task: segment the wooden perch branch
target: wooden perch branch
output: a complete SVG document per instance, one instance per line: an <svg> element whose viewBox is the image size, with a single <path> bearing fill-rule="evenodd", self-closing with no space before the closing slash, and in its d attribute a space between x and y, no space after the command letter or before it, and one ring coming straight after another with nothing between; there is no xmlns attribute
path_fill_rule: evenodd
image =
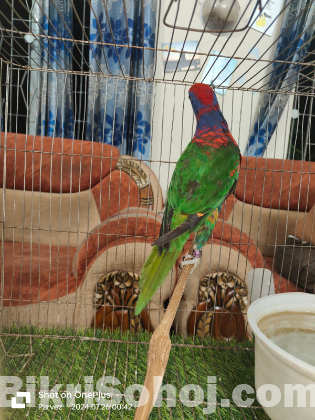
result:
<svg viewBox="0 0 315 420"><path fill-rule="evenodd" d="M143 389L140 396L139 405L136 410L134 420L147 420L149 417L159 393L169 357L171 346L171 341L169 336L171 327L178 309L190 272L194 266L192 265L185 265L183 268L178 282L173 293L163 318L154 332L150 340L148 356L147 371ZM191 256L193 249L193 243L188 252Z"/></svg>

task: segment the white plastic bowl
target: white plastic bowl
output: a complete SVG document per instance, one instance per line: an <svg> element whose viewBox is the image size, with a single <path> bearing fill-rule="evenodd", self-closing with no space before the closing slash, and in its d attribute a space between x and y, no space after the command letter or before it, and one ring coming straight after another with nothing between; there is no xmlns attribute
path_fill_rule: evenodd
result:
<svg viewBox="0 0 315 420"><path fill-rule="evenodd" d="M303 293L284 293L261 298L255 301L250 306L248 312L248 321L255 337L255 382L257 397L267 413L272 420L308 420L315 419L315 295Z"/></svg>

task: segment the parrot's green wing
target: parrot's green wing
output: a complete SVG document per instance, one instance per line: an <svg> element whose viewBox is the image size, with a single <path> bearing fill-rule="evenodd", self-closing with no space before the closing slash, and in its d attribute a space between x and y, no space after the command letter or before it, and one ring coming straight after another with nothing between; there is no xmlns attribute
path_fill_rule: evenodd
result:
<svg viewBox="0 0 315 420"><path fill-rule="evenodd" d="M240 156L238 146L232 142L228 142L224 147L215 147L196 141L190 143L185 150L179 160L174 171L168 193L167 200L167 215L172 215L172 219L163 224L161 230L159 239L153 244L161 247L169 242L174 240L187 232L194 232L214 210L218 208L235 188L238 176L238 171L240 164ZM209 133L209 137L213 136L215 142L215 134Z"/></svg>

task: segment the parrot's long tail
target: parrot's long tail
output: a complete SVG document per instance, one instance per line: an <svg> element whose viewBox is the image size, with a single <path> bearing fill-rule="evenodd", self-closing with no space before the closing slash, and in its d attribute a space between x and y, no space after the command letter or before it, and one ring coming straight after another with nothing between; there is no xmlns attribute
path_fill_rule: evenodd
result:
<svg viewBox="0 0 315 420"><path fill-rule="evenodd" d="M135 308L135 315L139 314L151 299L156 291L161 285L174 265L181 253L182 249L179 250L175 249L167 251L164 249L161 255L159 255L159 248L155 245L142 269L139 285L141 291Z"/></svg>

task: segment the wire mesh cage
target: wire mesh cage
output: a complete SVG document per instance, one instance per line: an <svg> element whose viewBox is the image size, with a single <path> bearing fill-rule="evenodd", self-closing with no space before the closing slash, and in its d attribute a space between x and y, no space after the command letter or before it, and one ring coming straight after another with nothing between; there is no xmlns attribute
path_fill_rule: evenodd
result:
<svg viewBox="0 0 315 420"><path fill-rule="evenodd" d="M23 409L11 404L7 387L2 402L3 418L133 418L145 376L148 345L151 333L157 329L181 274L180 258L141 315L135 316L141 269L160 231L167 192L179 157L194 136L197 123L187 95L194 82L212 85L226 122L243 156L236 190L225 201L210 239L204 247L199 267L190 276L172 326L172 346L164 380L165 385L152 411L151 418L269 419L256 398L249 404L231 397L237 384L247 383L254 393L254 348L246 314L250 303L260 296L298 291L314 293L313 251L314 159L313 124L314 72L313 58L315 2L303 0L271 1L235 0L4 0L0 10L1 122L0 142L1 232L1 375L19 391L30 392L32 400Z"/></svg>

